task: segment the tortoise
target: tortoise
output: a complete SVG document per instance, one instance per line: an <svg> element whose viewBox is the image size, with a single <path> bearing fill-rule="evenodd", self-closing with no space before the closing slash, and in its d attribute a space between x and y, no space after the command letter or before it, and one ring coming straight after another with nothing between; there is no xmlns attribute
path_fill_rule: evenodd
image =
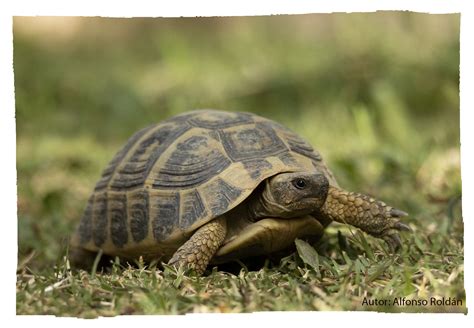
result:
<svg viewBox="0 0 474 328"><path fill-rule="evenodd" d="M371 235L385 240L393 251L401 246L399 231L411 229L399 220L407 214L369 196L341 189L318 151L294 132L276 122L251 113L210 110L194 110L147 127L135 133L108 164L89 199L81 220L71 239L70 258L72 265L79 267L91 267L97 252L130 260L141 258L146 261L161 261L202 275L209 263L216 264L251 256L272 254L292 246L296 238L320 239L326 226L333 221L352 225Z"/></svg>

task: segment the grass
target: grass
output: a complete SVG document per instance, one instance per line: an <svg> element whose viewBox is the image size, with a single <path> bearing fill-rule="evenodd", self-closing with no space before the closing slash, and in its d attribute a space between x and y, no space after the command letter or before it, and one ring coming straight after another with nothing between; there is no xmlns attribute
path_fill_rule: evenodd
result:
<svg viewBox="0 0 474 328"><path fill-rule="evenodd" d="M108 273L71 272L65 259L49 272L37 274L25 269L18 274L17 312L23 314L48 314L74 316L89 318L122 314L180 314L192 312L247 312L277 310L305 311L312 310L354 310L394 312L466 312L463 287L463 256L459 252L460 244L435 235L420 236L419 232L407 238L403 252L394 256L378 241L366 239L362 233L356 232L347 242L337 242L337 234L327 239L317 248L319 252L305 243L306 250L283 258L279 264L248 272L245 267L235 273L220 271L215 268L202 277L189 277L171 267L160 268L141 264L137 267L123 266L115 262ZM364 300L386 300L393 303L396 297L408 300L427 300L430 306L365 306ZM455 299L462 302L462 306L431 306L432 299ZM445 246L427 250L427 246L435 243ZM308 258L307 250L314 256L313 261L303 260Z"/></svg>
<svg viewBox="0 0 474 328"><path fill-rule="evenodd" d="M14 54L17 130L18 224L17 313L89 317L125 314L163 314L197 312L245 312L275 310L351 310L397 312L465 312L463 228L459 155L459 15L430 15L407 13L376 13L237 18L130 20L88 18L14 18ZM116 260L108 271L69 271L67 259L67 239L79 220L89 195L107 162L135 130L186 110L208 107L249 111L275 119L298 132L319 150L345 189L371 194L411 214L405 220L414 232L403 234L403 251L391 255L384 243L343 225L331 224L322 239L312 246L297 240L296 251L285 258L255 263L242 262L226 267L210 268L203 277L188 277L172 268L140 263L134 268ZM462 300L462 306L389 306L364 304L364 300L428 300L432 298ZM45 33L52 29L61 33Z"/></svg>

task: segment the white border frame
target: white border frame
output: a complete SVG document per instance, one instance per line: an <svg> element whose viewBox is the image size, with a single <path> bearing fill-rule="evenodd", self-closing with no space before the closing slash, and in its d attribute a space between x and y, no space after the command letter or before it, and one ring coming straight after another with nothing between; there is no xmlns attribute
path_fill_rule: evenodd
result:
<svg viewBox="0 0 474 328"><path fill-rule="evenodd" d="M465 324L473 315L431 314L383 314L359 312L278 312L235 315L146 316L120 317L86 321L69 318L59 318L44 316L16 316L16 276L17 254L10 250L17 249L17 229L16 148L13 73L12 16L97 16L120 17L241 16L341 12L371 12L379 10L405 10L428 13L461 13L461 72L460 79L461 101L461 156L463 199L462 204L466 237L473 233L474 208L470 199L473 194L473 176L474 172L472 132L473 116L473 65L474 55L472 47L474 30L473 13L469 5L470 1L413 0L409 1L368 0L360 1L280 1L262 2L244 0L236 1L175 1L151 3L143 0L127 1L97 1L86 0L74 2L54 0L46 1L22 0L9 4L5 0L0 3L0 79L0 148L2 152L0 167L2 228L5 232L1 238L2 262L4 263L0 278L2 323L12 320L11 324L22 324L35 325L37 319L43 324L56 326L80 326L84 324L102 326L106 321L114 325L128 325L133 323L167 325L186 324L212 326L241 326L246 323L269 324L285 327L289 325L334 325L349 324L358 321L366 327L393 326L401 327L409 320L411 324L430 327ZM472 305L472 240L465 238L465 282L467 306Z"/></svg>

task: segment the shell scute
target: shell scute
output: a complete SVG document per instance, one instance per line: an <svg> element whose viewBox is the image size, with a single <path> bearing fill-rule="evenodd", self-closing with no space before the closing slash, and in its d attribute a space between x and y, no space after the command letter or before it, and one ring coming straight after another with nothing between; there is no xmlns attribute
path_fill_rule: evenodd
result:
<svg viewBox="0 0 474 328"><path fill-rule="evenodd" d="M153 235L154 239L158 241L162 241L166 239L178 225L180 213L180 195L177 191L168 195L161 195L153 198L151 206L151 210L154 214L152 223Z"/></svg>
<svg viewBox="0 0 474 328"><path fill-rule="evenodd" d="M276 134L274 130L268 124L262 123L257 123L257 124L243 127L239 126L230 128L220 131L221 139L227 154L235 161L239 161L258 158L262 158L263 159L269 156L273 156L289 150L283 142Z"/></svg>
<svg viewBox="0 0 474 328"><path fill-rule="evenodd" d="M213 181L207 186L202 191L213 217L216 217L228 211L229 207L240 195L242 191L238 188L227 183L221 178L218 178Z"/></svg>
<svg viewBox="0 0 474 328"><path fill-rule="evenodd" d="M223 128L245 124L253 123L254 120L251 114L247 113L242 113L222 112L213 110L203 111L197 111L194 113L199 114L189 120L189 123L194 126L209 129L223 129Z"/></svg>
<svg viewBox="0 0 474 328"><path fill-rule="evenodd" d="M155 126L151 133L146 134L142 139L137 141L130 154L124 159L124 163L119 166L110 183L110 188L117 190L132 189L143 185L148 176L154 167L155 163L160 157L170 146L176 139L192 127L185 124L179 124L176 122L169 122L164 124Z"/></svg>
<svg viewBox="0 0 474 328"><path fill-rule="evenodd" d="M101 190L105 188L109 183L117 167L123 160L130 150L136 143L136 142L152 129L156 126L155 125L151 125L135 133L127 142L122 148L115 156L103 172L100 180L96 185L95 190Z"/></svg>
<svg viewBox="0 0 474 328"><path fill-rule="evenodd" d="M146 238L148 234L149 220L149 195L148 190L144 189L132 192L127 195L128 208L130 219L130 227L131 235L134 241L138 243Z"/></svg>
<svg viewBox="0 0 474 328"><path fill-rule="evenodd" d="M87 244L92 238L93 229L92 214L92 210L94 195L92 195L89 199L89 200L86 207L80 222L79 224L78 231L79 239L81 244Z"/></svg>
<svg viewBox="0 0 474 328"><path fill-rule="evenodd" d="M193 188L202 184L210 180L224 170L231 164L231 160L223 154L219 143L209 137L207 131L198 130L193 132L200 134L190 136L183 141L179 141L166 162L162 168L157 168L156 172L152 172L152 187L158 189L174 189Z"/></svg>
<svg viewBox="0 0 474 328"><path fill-rule="evenodd" d="M126 194L119 193L108 196L108 203L110 214L110 233L111 239L114 245L118 247L123 247L128 241L128 230L127 205Z"/></svg>
<svg viewBox="0 0 474 328"><path fill-rule="evenodd" d="M181 230L185 230L196 222L201 218L207 215L207 211L204 203L200 194L197 190L192 190L192 191L184 194L182 198L182 207L183 209L180 221L179 226Z"/></svg>
<svg viewBox="0 0 474 328"><path fill-rule="evenodd" d="M243 161L244 168L246 169L252 179L258 179L262 176L263 172L267 171L272 169L272 164L262 157L261 159L255 159L247 160Z"/></svg>
<svg viewBox="0 0 474 328"><path fill-rule="evenodd" d="M92 212L93 224L93 233L92 235L94 243L98 248L103 244L104 244L107 238L107 227L108 223L107 210L107 206L108 198L106 192L101 192L103 193L96 194L94 198L94 203Z"/></svg>

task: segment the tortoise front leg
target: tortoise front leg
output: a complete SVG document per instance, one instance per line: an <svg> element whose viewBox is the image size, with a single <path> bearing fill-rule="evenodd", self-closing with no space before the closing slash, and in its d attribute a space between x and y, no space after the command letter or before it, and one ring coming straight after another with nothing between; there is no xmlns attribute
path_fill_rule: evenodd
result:
<svg viewBox="0 0 474 328"><path fill-rule="evenodd" d="M227 232L226 222L225 218L218 218L206 224L197 230L188 241L181 246L174 254L168 264L178 267L182 266L187 270L193 270L200 276L205 270L209 262L223 242Z"/></svg>
<svg viewBox="0 0 474 328"><path fill-rule="evenodd" d="M389 246L392 250L398 249L401 245L401 241L399 235L399 231L410 231L410 228L399 220L402 217L407 216L407 213L396 209L370 197L359 193L349 192L330 186L325 204L320 210L321 214L335 221L352 225L359 228L365 232L382 239L386 241Z"/></svg>

